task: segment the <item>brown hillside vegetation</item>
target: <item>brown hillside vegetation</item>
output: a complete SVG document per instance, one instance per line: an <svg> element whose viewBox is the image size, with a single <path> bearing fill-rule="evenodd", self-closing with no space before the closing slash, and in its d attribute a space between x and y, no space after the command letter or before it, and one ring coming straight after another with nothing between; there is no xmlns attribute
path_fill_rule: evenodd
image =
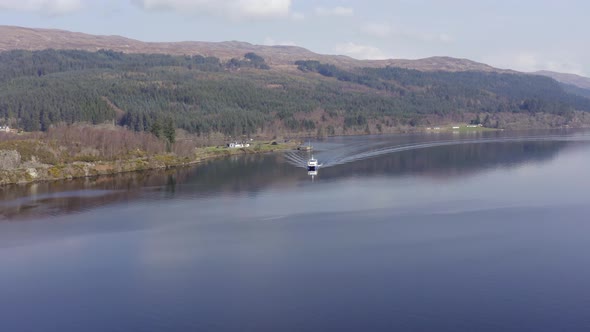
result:
<svg viewBox="0 0 590 332"><path fill-rule="evenodd" d="M241 58L245 53L254 52L265 58L266 62L272 66L292 65L295 61L303 59L314 60L339 66L344 68L361 67L382 67L389 66L428 71L469 71L504 72L504 70L470 60L447 57L432 57L416 60L398 59L376 60L359 60L341 55L328 55L318 54L301 47L293 46L273 46L255 45L240 41L212 42L186 41L182 42L144 42L120 36L102 36L52 29L39 29L10 26L0 26L0 51L5 51L19 49L27 50L60 49L73 49L91 51L106 49L128 53L156 53L178 55L193 55L214 56L222 59Z"/></svg>
<svg viewBox="0 0 590 332"><path fill-rule="evenodd" d="M539 71L534 73L536 74L551 77L559 82L576 86L581 88L590 90L590 78L581 76L575 74L561 73L549 71Z"/></svg>

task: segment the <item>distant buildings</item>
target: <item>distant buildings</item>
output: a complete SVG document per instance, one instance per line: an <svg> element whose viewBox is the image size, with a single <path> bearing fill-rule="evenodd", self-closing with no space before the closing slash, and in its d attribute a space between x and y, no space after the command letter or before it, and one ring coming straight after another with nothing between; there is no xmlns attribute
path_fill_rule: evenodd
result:
<svg viewBox="0 0 590 332"><path fill-rule="evenodd" d="M228 143L227 146L229 148L240 148L249 147L250 145L249 143L241 142L243 143L234 142L230 142L232 143Z"/></svg>
<svg viewBox="0 0 590 332"><path fill-rule="evenodd" d="M8 125L4 126L0 126L0 132L7 132L7 133L11 132L11 131Z"/></svg>

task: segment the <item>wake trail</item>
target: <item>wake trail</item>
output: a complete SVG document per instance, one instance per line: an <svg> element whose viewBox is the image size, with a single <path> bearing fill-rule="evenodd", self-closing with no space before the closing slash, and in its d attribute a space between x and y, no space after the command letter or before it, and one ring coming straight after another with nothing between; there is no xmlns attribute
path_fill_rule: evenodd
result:
<svg viewBox="0 0 590 332"><path fill-rule="evenodd" d="M382 142L357 144L350 146L344 145L328 150L320 150L315 152L314 156L321 165L321 169L372 158L388 154L435 147L470 144L495 143L512 142L531 142L554 141L590 141L590 135L569 136L558 135L546 136L529 136L517 137L495 138L462 139L438 141L408 143L406 144L388 145ZM307 162L311 155L309 152L291 151L285 154L286 160L295 167L299 167L306 168Z"/></svg>

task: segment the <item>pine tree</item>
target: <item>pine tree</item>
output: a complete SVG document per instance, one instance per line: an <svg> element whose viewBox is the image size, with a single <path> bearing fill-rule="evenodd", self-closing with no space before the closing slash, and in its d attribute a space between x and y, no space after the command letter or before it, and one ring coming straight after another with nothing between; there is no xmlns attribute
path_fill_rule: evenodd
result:
<svg viewBox="0 0 590 332"><path fill-rule="evenodd" d="M176 131L172 117L168 117L165 122L164 124L163 131L164 136L171 144L175 143L175 137Z"/></svg>
<svg viewBox="0 0 590 332"><path fill-rule="evenodd" d="M162 128L159 121L156 121L152 124L151 129L151 133L157 137L160 138L162 134Z"/></svg>

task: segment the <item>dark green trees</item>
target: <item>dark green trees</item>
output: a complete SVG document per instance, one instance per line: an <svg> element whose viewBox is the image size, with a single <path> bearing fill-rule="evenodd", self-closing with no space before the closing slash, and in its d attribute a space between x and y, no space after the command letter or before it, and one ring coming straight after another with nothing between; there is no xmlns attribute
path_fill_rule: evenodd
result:
<svg viewBox="0 0 590 332"><path fill-rule="evenodd" d="M167 140L169 142L172 144L175 143L176 131L176 126L175 126L172 118L168 117L164 122L163 129L162 128L163 135Z"/></svg>
<svg viewBox="0 0 590 332"><path fill-rule="evenodd" d="M270 70L263 57L252 52L224 62L215 57L150 54L127 54L110 51L91 52L46 50L37 52L15 51L0 53L0 118L28 131L45 130L59 123L85 122L95 124L112 122L140 131L148 131L170 142L175 142L175 126L200 136L218 132L236 137L253 135L263 130L335 134L341 128L355 129L358 133L368 129L384 130L377 122L417 126L423 124L427 115L452 116L466 112L477 114L489 114L501 112L548 113L571 117L573 110L590 111L590 99L566 93L557 82L544 76L471 72L422 72L394 67L345 69L329 64L304 60L295 62L301 72ZM497 126L487 117L476 122L488 126Z"/></svg>

